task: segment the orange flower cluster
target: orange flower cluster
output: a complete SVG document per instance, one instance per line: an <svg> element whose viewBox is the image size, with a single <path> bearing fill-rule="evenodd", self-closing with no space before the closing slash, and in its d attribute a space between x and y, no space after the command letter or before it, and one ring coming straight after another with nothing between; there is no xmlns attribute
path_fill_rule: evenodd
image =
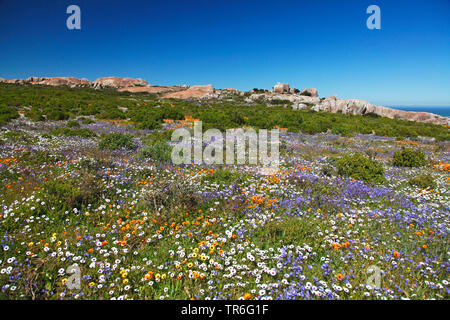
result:
<svg viewBox="0 0 450 320"><path fill-rule="evenodd" d="M445 163L439 162L439 163L434 165L434 168L437 170L441 170L446 172L450 172L450 163Z"/></svg>
<svg viewBox="0 0 450 320"><path fill-rule="evenodd" d="M402 144L418 145L420 144L417 142L413 142L401 140L397 140L396 142Z"/></svg>
<svg viewBox="0 0 450 320"><path fill-rule="evenodd" d="M347 241L347 242L341 244L335 243L334 242L331 246L333 247L334 251L338 251L340 247L341 248L347 248L350 244L351 243Z"/></svg>
<svg viewBox="0 0 450 320"><path fill-rule="evenodd" d="M148 281L152 279L153 277L153 273L152 271L148 271L146 275L144 277L145 280Z"/></svg>

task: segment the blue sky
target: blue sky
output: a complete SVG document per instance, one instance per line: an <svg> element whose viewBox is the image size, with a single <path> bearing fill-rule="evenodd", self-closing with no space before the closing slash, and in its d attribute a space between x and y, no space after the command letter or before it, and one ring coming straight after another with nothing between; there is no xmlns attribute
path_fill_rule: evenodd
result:
<svg viewBox="0 0 450 320"><path fill-rule="evenodd" d="M120 76L139 77L158 85L189 84L212 84L217 88L233 87L246 91L255 87L270 89L276 81L287 82L296 88L317 87L321 96L336 95L341 98L361 98L376 104L389 105L450 105L450 0L415 1L411 0L341 0L291 1L239 0L143 1L91 0L50 1L34 0L0 0L0 76L8 79L32 76L66 76L85 77L91 80L104 76ZM75 3L81 7L81 30L67 30L66 25L66 7ZM381 8L381 30L370 30L365 26L368 15L365 10L372 3Z"/></svg>

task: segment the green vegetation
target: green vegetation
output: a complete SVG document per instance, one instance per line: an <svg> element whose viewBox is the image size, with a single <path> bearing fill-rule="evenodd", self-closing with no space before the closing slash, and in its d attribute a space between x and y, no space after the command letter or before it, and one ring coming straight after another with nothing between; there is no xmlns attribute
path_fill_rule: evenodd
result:
<svg viewBox="0 0 450 320"><path fill-rule="evenodd" d="M157 142L152 142L147 145L139 151L139 157L145 159L152 159L153 161L165 163L169 162L171 160L171 156L172 148L171 146L164 142L156 141Z"/></svg>
<svg viewBox="0 0 450 320"><path fill-rule="evenodd" d="M244 126L248 127L270 129L276 126L296 132L300 131L310 134L322 132L329 132L346 136L351 136L356 133L369 134L374 133L380 136L400 137L415 137L420 136L433 137L439 140L450 140L450 133L448 128L437 125L384 118L374 115L356 115L336 114L306 110L294 110L283 106L287 101L272 101L273 105L269 107L264 103L256 105L247 105L241 97L237 96L226 102L217 100L199 101L185 101L173 99L160 99L155 95L134 94L126 92L121 92L111 89L97 90L90 88L76 88L7 84L0 84L0 105L12 106L25 111L25 115L33 121L58 120L72 119L79 116L94 116L98 119L128 119L138 127L148 129L159 129L163 119L181 120L187 115L202 120L204 129L217 128L222 130ZM0 123L18 116L13 108L0 107ZM93 121L85 118L82 123L89 123Z"/></svg>
<svg viewBox="0 0 450 320"><path fill-rule="evenodd" d="M18 115L17 110L11 107L5 107L0 105L0 125L6 124L9 120L13 119L18 118Z"/></svg>
<svg viewBox="0 0 450 320"><path fill-rule="evenodd" d="M116 150L121 149L133 149L136 147L133 140L133 136L129 134L115 133L110 133L101 139L101 140L98 145L100 149Z"/></svg>
<svg viewBox="0 0 450 320"><path fill-rule="evenodd" d="M46 182L43 187L41 195L46 201L48 208L56 208L63 213L66 210L71 210L74 208L80 209L89 205L94 205L100 202L103 191L102 186L97 183L97 179L91 175L83 174L81 178L66 180L54 180Z"/></svg>
<svg viewBox="0 0 450 320"><path fill-rule="evenodd" d="M335 161L336 166L338 174L347 177L351 177L358 180L361 180L372 183L382 183L385 181L384 174L384 170L381 164L373 160L371 160L359 154L345 154L340 158Z"/></svg>
<svg viewBox="0 0 450 320"><path fill-rule="evenodd" d="M393 164L394 166L403 167L420 167L425 165L426 163L426 158L424 153L420 150L406 149L401 150L403 151L399 151L394 154L393 160Z"/></svg>
<svg viewBox="0 0 450 320"><path fill-rule="evenodd" d="M79 122L75 121L68 121L67 126L67 127L72 128L76 127L80 127L80 126Z"/></svg>
<svg viewBox="0 0 450 320"><path fill-rule="evenodd" d="M243 177L242 173L232 171L225 169L216 169L212 174L206 175L202 178L202 182L206 181L210 183L215 183L221 185L227 184L228 185L233 184L236 180L240 179L244 178Z"/></svg>
<svg viewBox="0 0 450 320"><path fill-rule="evenodd" d="M436 187L436 183L430 174L424 174L423 175L419 175L413 178L412 178L408 181L410 185L416 186L422 189L435 189Z"/></svg>

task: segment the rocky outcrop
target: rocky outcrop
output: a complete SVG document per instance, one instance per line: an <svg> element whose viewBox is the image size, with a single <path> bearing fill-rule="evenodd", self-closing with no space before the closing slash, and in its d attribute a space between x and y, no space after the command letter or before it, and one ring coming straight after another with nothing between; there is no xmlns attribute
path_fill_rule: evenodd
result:
<svg viewBox="0 0 450 320"><path fill-rule="evenodd" d="M214 90L213 86L210 84L208 85L197 85L190 87L187 89L182 91L170 93L163 96L163 98L169 98L186 99L190 99L194 98L199 99L206 98L214 94Z"/></svg>
<svg viewBox="0 0 450 320"><path fill-rule="evenodd" d="M250 95L244 99L248 104L260 103L265 100L269 106L273 100L282 100L291 102L283 105L292 105L292 108L297 110L308 109L325 112L361 115L374 114L383 117L404 120L431 123L441 125L450 125L450 118L426 112L418 112L404 111L381 106L376 106L364 100L358 99L339 99L334 95L327 98L320 99L316 88L306 88L301 91L294 88L290 88L289 84L277 82L271 91L263 90L252 90ZM87 79L80 79L73 77L39 77L33 76L26 79L19 79L7 80L0 77L0 82L18 84L37 84L53 86L85 87L93 87L99 89L108 87L115 88L119 91L127 91L135 93L141 92L163 94L163 98L194 99L219 98L227 99L236 94L244 95L244 92L231 88L215 90L212 85L178 86L152 86L142 79L111 77L103 77L92 82Z"/></svg>
<svg viewBox="0 0 450 320"><path fill-rule="evenodd" d="M303 103L312 104L316 104L320 102L320 99L317 97L313 97L297 94L291 94L259 93L254 93L245 99L246 102L251 103L258 101L265 100L269 102L275 100L284 100L292 102L293 105L297 105Z"/></svg>
<svg viewBox="0 0 450 320"><path fill-rule="evenodd" d="M66 85L70 87L75 87L88 86L92 85L90 81L86 79L80 79L73 77L52 77L54 78L49 78L37 79L41 81L30 81L31 84L40 84L53 86L57 86Z"/></svg>
<svg viewBox="0 0 450 320"><path fill-rule="evenodd" d="M303 89L300 93L300 94L309 96L314 97L318 97L318 90L315 88L307 88Z"/></svg>
<svg viewBox="0 0 450 320"><path fill-rule="evenodd" d="M273 86L272 92L280 94L289 92L289 84L287 83L283 83L277 82L274 87Z"/></svg>
<svg viewBox="0 0 450 320"><path fill-rule="evenodd" d="M413 121L430 123L442 125L446 125L450 124L450 118L445 117L430 113L424 112L416 112L399 110L381 106L376 106L364 100L356 99L339 99L334 96L332 96L311 107L312 110L318 111L358 115L374 114L383 117L395 119Z"/></svg>
<svg viewBox="0 0 450 320"><path fill-rule="evenodd" d="M92 85L90 81L86 79L80 79L73 77L30 77L26 79L21 79L5 80L4 78L2 82L20 84L37 84L55 86L59 86L66 85L70 87L88 86Z"/></svg>
<svg viewBox="0 0 450 320"><path fill-rule="evenodd" d="M180 87L170 86L148 86L144 87L140 86L133 86L135 87L131 87L119 88L118 91L126 91L134 93L144 93L142 92L148 93L152 93L157 94L161 93L174 92L184 90L184 89Z"/></svg>
<svg viewBox="0 0 450 320"><path fill-rule="evenodd" d="M94 88L108 88L106 87L115 88L121 88L139 86L146 86L148 85L147 81L146 81L142 79L127 78L113 77L104 77L96 80L93 83Z"/></svg>
<svg viewBox="0 0 450 320"><path fill-rule="evenodd" d="M302 90L300 93L284 93L276 94L275 92L265 93L253 93L244 100L248 103L259 103L265 100L269 105L272 100L282 100L291 102L293 110L300 110L309 109L320 112L339 113L357 115L362 115L373 114L388 118L412 121L431 123L441 125L450 125L450 118L445 117L430 113L424 112L417 112L405 111L389 108L382 106L376 106L367 101L359 99L339 99L334 95L328 98L320 99L317 95L317 89L311 88ZM304 95L305 90L311 94Z"/></svg>

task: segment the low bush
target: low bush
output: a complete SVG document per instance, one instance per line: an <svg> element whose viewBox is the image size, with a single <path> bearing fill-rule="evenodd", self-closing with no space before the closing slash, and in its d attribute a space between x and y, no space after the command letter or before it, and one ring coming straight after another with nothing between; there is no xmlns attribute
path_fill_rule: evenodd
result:
<svg viewBox="0 0 450 320"><path fill-rule="evenodd" d="M119 149L132 149L136 148L136 146L133 140L133 136L129 134L115 133L109 133L102 139L101 140L98 145L100 149L116 150Z"/></svg>
<svg viewBox="0 0 450 320"><path fill-rule="evenodd" d="M171 161L171 157L172 147L166 143L159 141L158 141L150 143L141 149L138 156L142 159L150 159L157 162L161 162L166 163Z"/></svg>
<svg viewBox="0 0 450 320"><path fill-rule="evenodd" d="M237 172L232 171L224 169L216 169L212 174L206 175L202 177L202 182L206 182L220 184L228 184L228 185L232 184L237 180L241 178L241 175Z"/></svg>
<svg viewBox="0 0 450 320"><path fill-rule="evenodd" d="M432 189L436 188L436 184L433 178L429 175L419 175L415 177L410 179L408 182L410 185L420 187L418 188L425 189Z"/></svg>
<svg viewBox="0 0 450 320"><path fill-rule="evenodd" d="M52 180L44 183L42 191L42 196L49 207L54 207L60 210L66 210L74 208L80 209L87 206L88 204L95 205L100 202L103 191L102 187L94 176L88 175L84 175L79 179L63 180Z"/></svg>
<svg viewBox="0 0 450 320"><path fill-rule="evenodd" d="M0 106L0 125L6 124L9 120L13 119L18 118L18 113L16 109L11 107L8 107Z"/></svg>
<svg viewBox="0 0 450 320"><path fill-rule="evenodd" d="M373 160L371 160L362 155L358 154L345 154L340 158L335 161L336 168L338 174L347 177L351 177L358 180L362 180L366 182L373 183L382 183L385 181L384 174L384 169L381 164Z"/></svg>
<svg viewBox="0 0 450 320"><path fill-rule="evenodd" d="M68 121L67 123L67 127L70 128L80 127L80 125L78 121Z"/></svg>
<svg viewBox="0 0 450 320"><path fill-rule="evenodd" d="M395 152L393 159L393 164L394 166L403 167L420 167L425 165L426 163L426 158L424 153L420 150L407 149L403 149L402 151Z"/></svg>
<svg viewBox="0 0 450 320"><path fill-rule="evenodd" d="M89 118L82 117L78 120L82 120L80 121L84 124L90 124L95 123L95 121Z"/></svg>

